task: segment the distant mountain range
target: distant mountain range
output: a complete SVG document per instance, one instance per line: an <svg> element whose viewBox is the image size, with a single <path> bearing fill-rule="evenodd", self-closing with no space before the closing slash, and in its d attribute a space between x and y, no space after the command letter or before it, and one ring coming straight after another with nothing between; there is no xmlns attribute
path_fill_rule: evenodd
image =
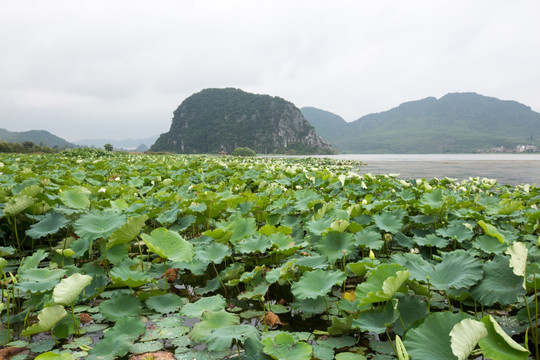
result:
<svg viewBox="0 0 540 360"><path fill-rule="evenodd" d="M464 153L493 148L514 148L519 145L540 146L540 113L532 111L530 107L514 101L505 101L472 93L450 93L439 99L432 97L404 103L390 110L364 116L355 121L348 123L338 116L329 112L310 107L301 109L304 115L317 130L318 134L342 153Z"/></svg>
<svg viewBox="0 0 540 360"><path fill-rule="evenodd" d="M106 144L111 144L116 149L128 149L128 150L140 148L143 144L146 150L155 143L159 135L155 135L150 137L144 138L128 138L120 140L104 139L85 139L74 142L77 145L81 146L102 148Z"/></svg>
<svg viewBox="0 0 540 360"><path fill-rule="evenodd" d="M43 130L33 130L21 132L12 132L5 129L0 128L0 141L4 141L12 143L22 143L28 141L32 142L37 145L41 145L48 146L52 148L57 147L59 148L72 147L75 145L47 131Z"/></svg>

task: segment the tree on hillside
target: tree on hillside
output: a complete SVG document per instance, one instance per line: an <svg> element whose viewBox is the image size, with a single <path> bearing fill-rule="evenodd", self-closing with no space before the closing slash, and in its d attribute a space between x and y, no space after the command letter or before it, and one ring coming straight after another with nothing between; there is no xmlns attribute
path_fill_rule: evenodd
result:
<svg viewBox="0 0 540 360"><path fill-rule="evenodd" d="M114 149L112 144L108 143L104 145L104 149L107 151L111 151L112 153L113 149Z"/></svg>

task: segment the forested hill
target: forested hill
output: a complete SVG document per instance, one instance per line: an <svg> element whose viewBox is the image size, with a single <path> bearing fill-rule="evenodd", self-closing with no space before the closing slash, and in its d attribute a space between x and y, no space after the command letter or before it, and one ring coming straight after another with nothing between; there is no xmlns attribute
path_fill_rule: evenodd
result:
<svg viewBox="0 0 540 360"><path fill-rule="evenodd" d="M152 151L169 151L179 153L218 153L222 151L230 153L237 147L249 147L258 153L321 154L334 152L333 148L318 136L315 130L304 117L299 109L292 103L278 97L252 94L238 89L227 88L225 89L206 89L185 99L175 111L169 132L162 134L150 149Z"/></svg>
<svg viewBox="0 0 540 360"><path fill-rule="evenodd" d="M316 127L319 134L339 151L347 153L447 153L474 152L496 147L514 148L518 145L535 145L540 147L540 113L535 112L529 107L514 101L505 101L472 93L450 93L439 99L432 97L404 103L388 111L366 115L353 122L344 124L338 130L319 125L321 119L316 119L312 124ZM313 118L308 112L304 114L310 122ZM327 121L334 124L336 119Z"/></svg>
<svg viewBox="0 0 540 360"><path fill-rule="evenodd" d="M73 147L75 145L47 131L43 130L33 130L21 132L12 132L5 129L0 128L0 141L4 141L12 143L21 143L29 141L37 145L47 146L52 148L56 147L61 148L69 147Z"/></svg>

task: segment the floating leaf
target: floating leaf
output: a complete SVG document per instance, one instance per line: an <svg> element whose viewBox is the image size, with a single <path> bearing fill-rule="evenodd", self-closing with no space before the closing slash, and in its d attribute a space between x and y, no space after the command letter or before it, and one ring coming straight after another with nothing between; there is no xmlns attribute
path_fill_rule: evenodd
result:
<svg viewBox="0 0 540 360"><path fill-rule="evenodd" d="M150 309L162 314L165 314L174 312L184 304L183 299L178 296L174 294L170 293L171 294L167 294L150 297L150 298L146 300L146 306Z"/></svg>
<svg viewBox="0 0 540 360"><path fill-rule="evenodd" d="M112 321L116 321L125 318L133 316L138 316L142 309L142 305L140 301L135 297L130 295L118 295L110 299L104 301L100 303L99 307L100 311L106 319Z"/></svg>
<svg viewBox="0 0 540 360"><path fill-rule="evenodd" d="M54 288L53 293L53 299L56 304L65 305L73 305L73 304L79 295L82 290L89 285L92 281L92 277L88 275L84 275L76 273L69 277L61 280L59 284Z"/></svg>
<svg viewBox="0 0 540 360"><path fill-rule="evenodd" d="M240 321L238 315L233 314L229 313L224 310L219 311L205 311L202 315L201 322L195 324L192 329L190 333L190 337L196 341L201 342L209 336L213 331L217 329L234 325L238 325Z"/></svg>
<svg viewBox="0 0 540 360"><path fill-rule="evenodd" d="M189 318L200 318L204 311L217 311L224 310L226 305L226 300L220 295L216 295L214 296L204 297L200 299L195 302L184 305L180 311L180 316L185 316Z"/></svg>
<svg viewBox="0 0 540 360"><path fill-rule="evenodd" d="M324 271L318 268L317 270L305 272L299 279L298 281L293 283L291 287L291 290L294 296L298 299L307 299L309 298L314 299L320 296L325 296L330 291L333 286L342 284L346 277L342 271Z"/></svg>
<svg viewBox="0 0 540 360"><path fill-rule="evenodd" d="M214 351L223 351L231 348L233 340L236 344L243 343L249 338L254 338L258 340L260 336L258 329L251 325L245 325L235 325L218 328L205 338L205 342L207 345L209 350Z"/></svg>
<svg viewBox="0 0 540 360"><path fill-rule="evenodd" d="M141 237L150 250L162 258L177 262L191 262L193 257L193 249L192 245L177 233L163 228L158 228L153 230L150 235L142 233Z"/></svg>
<svg viewBox="0 0 540 360"><path fill-rule="evenodd" d="M294 338L287 333L280 333L273 337L268 337L262 340L263 346L264 344L263 352L269 355L271 358L281 360L311 360L313 351L311 346L304 342L295 342Z"/></svg>

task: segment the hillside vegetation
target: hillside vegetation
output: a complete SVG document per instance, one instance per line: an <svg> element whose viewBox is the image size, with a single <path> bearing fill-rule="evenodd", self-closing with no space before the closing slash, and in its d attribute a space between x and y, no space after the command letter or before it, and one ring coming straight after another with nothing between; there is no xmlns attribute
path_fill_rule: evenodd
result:
<svg viewBox="0 0 540 360"><path fill-rule="evenodd" d="M319 134L341 152L350 153L421 153L474 152L496 147L514 148L518 145L540 145L540 115L529 107L514 101L505 101L472 93L450 93L439 99L432 97L404 103L388 111L366 115L350 123L337 122L334 114L303 109L304 115L316 127ZM327 120L321 121L322 115Z"/></svg>
<svg viewBox="0 0 540 360"><path fill-rule="evenodd" d="M0 141L4 141L10 143L18 143L31 142L37 145L62 148L69 147L73 147L74 145L67 141L47 131L43 130L33 130L21 132L12 132L2 128L0 128Z"/></svg>
<svg viewBox="0 0 540 360"><path fill-rule="evenodd" d="M238 89L226 88L228 89L207 89L193 95L184 100L174 113L170 131L161 135L150 149L152 151L167 151L179 153L218 153L223 151L229 153L238 147L248 147L259 153L321 154L334 152L332 147L321 139L296 106L281 98L262 95L251 94Z"/></svg>

